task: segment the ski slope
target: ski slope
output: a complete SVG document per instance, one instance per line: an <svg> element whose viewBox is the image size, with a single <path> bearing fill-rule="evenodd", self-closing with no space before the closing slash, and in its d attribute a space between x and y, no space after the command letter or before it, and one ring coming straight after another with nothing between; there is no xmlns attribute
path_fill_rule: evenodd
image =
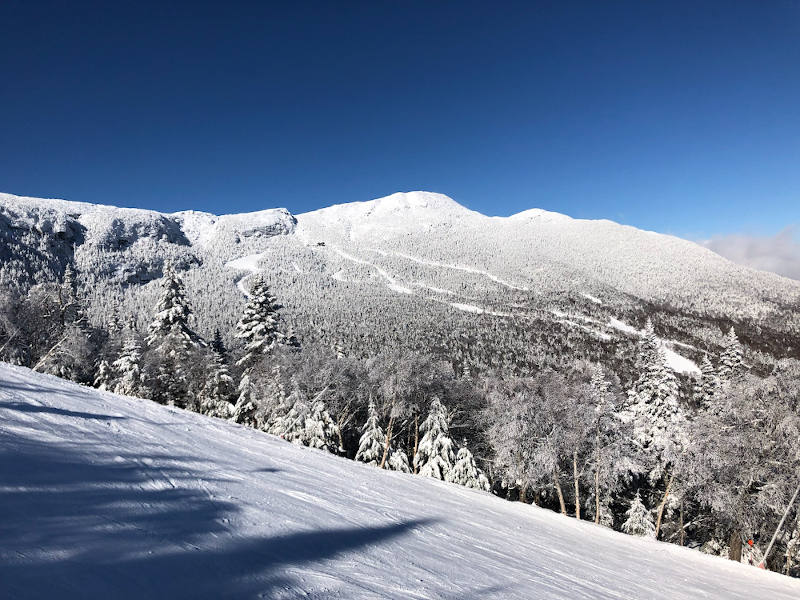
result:
<svg viewBox="0 0 800 600"><path fill-rule="evenodd" d="M436 481L376 469L288 443L256 431L141 400L99 392L21 368L0 365L0 598L38 598L297 598L589 599L656 598L662 599L745 598L794 599L800 597L799 581L677 547L633 538L547 511Z"/></svg>

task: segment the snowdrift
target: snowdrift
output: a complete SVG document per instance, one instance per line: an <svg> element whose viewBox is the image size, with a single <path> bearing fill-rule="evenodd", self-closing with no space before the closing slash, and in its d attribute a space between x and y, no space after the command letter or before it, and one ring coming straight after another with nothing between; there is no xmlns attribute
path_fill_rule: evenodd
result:
<svg viewBox="0 0 800 600"><path fill-rule="evenodd" d="M457 486L365 466L314 450L298 447L256 431L138 399L115 396L0 363L0 596L4 598L371 598L554 598L560 599L645 598L684 599L737 597L783 599L800 598L799 581L677 547L633 538L534 507L509 502Z"/></svg>

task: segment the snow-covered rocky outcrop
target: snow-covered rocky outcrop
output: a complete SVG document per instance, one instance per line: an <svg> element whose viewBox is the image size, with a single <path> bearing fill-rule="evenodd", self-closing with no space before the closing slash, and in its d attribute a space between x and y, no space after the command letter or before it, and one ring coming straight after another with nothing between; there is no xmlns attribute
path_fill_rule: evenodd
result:
<svg viewBox="0 0 800 600"><path fill-rule="evenodd" d="M117 396L0 363L0 596L17 599L263 598L434 599L646 599L749 598L792 599L800 597L800 581L668 544L634 538L532 506L504 501L486 493L434 480L382 470L289 443L254 430L137 399Z"/></svg>

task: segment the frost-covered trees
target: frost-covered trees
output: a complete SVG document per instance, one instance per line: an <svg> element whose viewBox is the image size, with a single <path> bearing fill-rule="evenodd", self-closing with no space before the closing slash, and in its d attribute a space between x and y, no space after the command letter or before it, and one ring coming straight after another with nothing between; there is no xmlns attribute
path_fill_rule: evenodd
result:
<svg viewBox="0 0 800 600"><path fill-rule="evenodd" d="M449 434L449 426L447 410L438 398L434 397L431 402L428 416L419 428L423 435L419 445L418 450L414 458L414 467L419 475L444 480L452 469L455 457L453 447L453 442Z"/></svg>
<svg viewBox="0 0 800 600"><path fill-rule="evenodd" d="M452 468L446 476L446 481L458 484L466 487L488 491L490 486L488 480L482 470L478 467L472 454L467 447L466 440L464 440L456 456L455 463Z"/></svg>
<svg viewBox="0 0 800 600"><path fill-rule="evenodd" d="M733 327L731 327L723 342L723 349L720 355L719 377L721 381L726 382L733 381L743 376L744 372L744 367L742 357L743 351L742 346L735 332Z"/></svg>
<svg viewBox="0 0 800 600"><path fill-rule="evenodd" d="M187 299L183 282L174 269L168 267L161 282L161 295L155 307L155 314L149 326L146 341L148 349L156 362L153 380L153 398L159 402L183 407L189 403L190 388L193 383L187 372L190 367L194 365L192 358L205 345L199 337L190 327L192 311Z"/></svg>
<svg viewBox="0 0 800 600"><path fill-rule="evenodd" d="M590 475L594 501L594 523L610 526L613 522L613 516L609 507L611 496L618 488L623 477L640 469L627 441L631 436L632 425L620 417L617 396L612 390L603 367L597 363L592 370L590 389L592 407L591 412L589 446L587 454L587 470Z"/></svg>
<svg viewBox="0 0 800 600"><path fill-rule="evenodd" d="M276 299L270 292L266 282L260 276L256 276L251 287L248 302L241 317L236 326L236 338L244 344L244 354L237 363L240 367L246 368L250 366L259 358L267 354L282 338L278 328L278 307Z"/></svg>
<svg viewBox="0 0 800 600"><path fill-rule="evenodd" d="M135 335L131 333L124 343L119 358L113 362L112 367L115 377L114 393L145 398L149 397L149 391L145 383L145 378L141 368L141 347Z"/></svg>
<svg viewBox="0 0 800 600"><path fill-rule="evenodd" d="M106 360L100 360L97 367L93 384L94 387L101 390L112 390L114 383L114 379L112 367Z"/></svg>
<svg viewBox="0 0 800 600"><path fill-rule="evenodd" d="M252 368L261 359L268 354L283 337L278 330L278 306L265 281L258 275L251 286L248 301L243 313L236 326L236 338L244 344L243 355L236 363L243 371L238 388L238 394L233 417L236 422L253 426L258 426L256 416L259 410L259 402L252 377Z"/></svg>
<svg viewBox="0 0 800 600"><path fill-rule="evenodd" d="M685 417L679 403L679 388L677 380L672 370L667 363L663 347L659 344L654 353L650 348L651 342L647 340L643 345L648 357L648 362L635 387L635 391L630 394L628 417L632 422L634 429L634 439L644 459L649 465L648 469L651 480L659 479L663 474L666 467L680 451L684 440Z"/></svg>
<svg viewBox="0 0 800 600"><path fill-rule="evenodd" d="M199 394L198 408L201 413L224 419L232 418L234 409L233 401L235 397L236 387L223 356L224 346L212 346L211 356L208 361L208 376Z"/></svg>
<svg viewBox="0 0 800 600"><path fill-rule="evenodd" d="M357 452L355 456L355 460L378 466L379 466L383 454L384 444L384 433L379 423L379 419L375 403L371 400L368 406L368 417L361 431L362 431Z"/></svg>
<svg viewBox="0 0 800 600"><path fill-rule="evenodd" d="M411 467L406 452L399 448L393 448L388 459L387 464L387 469L405 473L411 473Z"/></svg>
<svg viewBox="0 0 800 600"><path fill-rule="evenodd" d="M621 528L623 532L636 536L654 538L656 529L651 513L642 502L639 491L638 490L625 514L625 520Z"/></svg>
<svg viewBox="0 0 800 600"><path fill-rule="evenodd" d="M304 443L308 446L333 452L337 447L337 440L338 434L336 425L326 409L324 401L318 398L313 404L310 412L305 421Z"/></svg>
<svg viewBox="0 0 800 600"><path fill-rule="evenodd" d="M729 558L739 561L742 556L742 538L752 537L768 523L777 523L796 484L795 478L800 466L800 417L796 408L800 405L800 389L794 377L786 377L780 373L763 381L749 376L723 386L711 410L699 412L691 424L687 449L681 460L679 483L687 496L691 497L712 516L721 538L728 537Z"/></svg>
<svg viewBox="0 0 800 600"><path fill-rule="evenodd" d="M276 435L290 442L300 445L304 445L306 434L306 430L305 423L310 411L308 400L305 396L299 389L295 388L289 395L287 402L290 408L285 414L277 416L270 425L268 430L271 434Z"/></svg>
<svg viewBox="0 0 800 600"><path fill-rule="evenodd" d="M701 372L700 377L696 384L694 392L696 403L702 408L707 408L711 406L719 389L720 382L715 369L712 364L707 354L705 354L700 366Z"/></svg>

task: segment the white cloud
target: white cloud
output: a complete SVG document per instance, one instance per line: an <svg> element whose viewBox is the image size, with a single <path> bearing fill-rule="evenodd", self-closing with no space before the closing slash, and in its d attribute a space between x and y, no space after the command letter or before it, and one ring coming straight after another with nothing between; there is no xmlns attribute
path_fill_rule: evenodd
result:
<svg viewBox="0 0 800 600"><path fill-rule="evenodd" d="M716 237L702 243L711 250L734 262L762 270L774 272L787 277L800 280L800 243L796 237L794 227L788 227L773 236L754 236L742 234L735 234Z"/></svg>

